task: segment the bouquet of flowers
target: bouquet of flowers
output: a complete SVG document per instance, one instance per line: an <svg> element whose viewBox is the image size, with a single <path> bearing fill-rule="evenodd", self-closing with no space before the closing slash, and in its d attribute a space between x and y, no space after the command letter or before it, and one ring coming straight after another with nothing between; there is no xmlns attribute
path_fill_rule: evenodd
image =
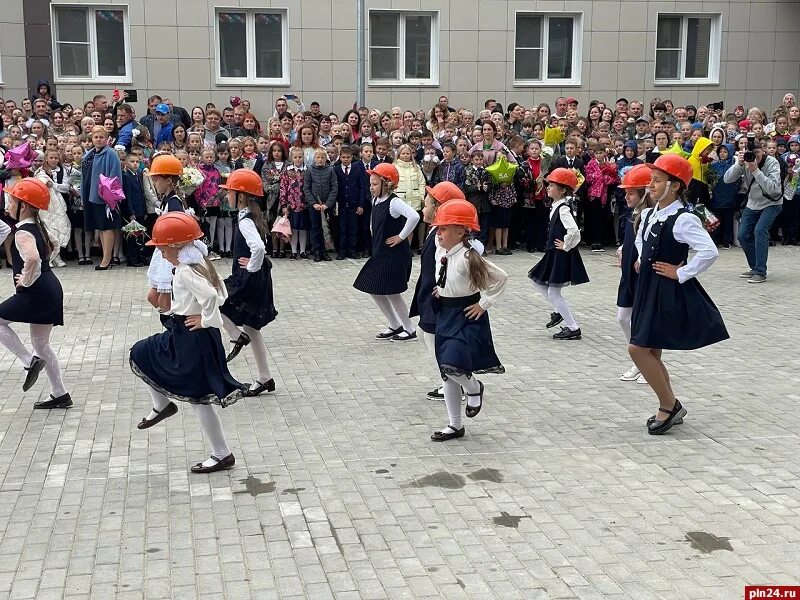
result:
<svg viewBox="0 0 800 600"><path fill-rule="evenodd" d="M149 237L146 228L135 220L131 220L131 221L121 228L121 232L127 237L131 237L145 239L143 238Z"/></svg>
<svg viewBox="0 0 800 600"><path fill-rule="evenodd" d="M184 167L183 172L180 176L178 183L178 191L185 196L187 196L194 192L204 181L204 177L201 171L194 167Z"/></svg>
<svg viewBox="0 0 800 600"><path fill-rule="evenodd" d="M703 204L698 204L694 206L693 211L701 220L705 229L710 233L714 231L720 224L720 220Z"/></svg>

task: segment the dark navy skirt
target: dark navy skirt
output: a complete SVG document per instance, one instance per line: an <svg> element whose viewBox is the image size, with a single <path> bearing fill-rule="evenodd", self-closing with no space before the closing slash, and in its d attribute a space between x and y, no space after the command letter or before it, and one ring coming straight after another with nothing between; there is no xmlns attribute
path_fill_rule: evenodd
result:
<svg viewBox="0 0 800 600"><path fill-rule="evenodd" d="M498 206L492 206L489 221L489 226L493 228L510 228L512 217L512 209Z"/></svg>
<svg viewBox="0 0 800 600"><path fill-rule="evenodd" d="M562 287L570 285L577 285L590 282L577 247L567 252L556 249L548 249L543 257L528 273L528 277L538 284L554 287Z"/></svg>
<svg viewBox="0 0 800 600"><path fill-rule="evenodd" d="M288 217L292 230L311 230L311 223L308 211L305 209L299 212L288 211ZM300 250L304 252L304 249Z"/></svg>
<svg viewBox="0 0 800 600"><path fill-rule="evenodd" d="M48 269L42 273L31 287L16 287L16 293L0 304L0 318L12 322L38 324L50 324L58 326L63 325L63 292L60 282L53 272Z"/></svg>
<svg viewBox="0 0 800 600"><path fill-rule="evenodd" d="M387 247L372 255L363 266L352 286L358 290L373 295L391 295L403 293L408 289L408 282L410 278L412 269L412 254L409 242L405 241L392 248Z"/></svg>
<svg viewBox="0 0 800 600"><path fill-rule="evenodd" d="M84 218L84 229L87 231L103 231L121 229L121 215L118 210L110 211L111 216L109 219L106 204L86 203L83 210Z"/></svg>
<svg viewBox="0 0 800 600"><path fill-rule="evenodd" d="M225 280L228 295L227 299L219 311L239 327L245 325L256 329L260 329L274 320L278 313L274 305L273 286L271 276L272 263L265 258L262 267L259 271L251 273L244 268L239 268Z"/></svg>
<svg viewBox="0 0 800 600"><path fill-rule="evenodd" d="M216 404L225 407L235 403L242 395L245 385L235 380L229 372L219 330L215 328L205 328L193 331L187 329L184 316L172 315L165 324L166 330L138 342L131 348L129 361L133 373L154 389L171 399L196 404Z"/></svg>
<svg viewBox="0 0 800 600"><path fill-rule="evenodd" d="M437 316L435 332L435 352L443 380L447 380L449 375L459 376L475 373L504 373L505 370L495 353L488 313L484 313L478 320L467 319L464 309L480 300L480 294L468 297L458 298L440 298L441 308Z"/></svg>

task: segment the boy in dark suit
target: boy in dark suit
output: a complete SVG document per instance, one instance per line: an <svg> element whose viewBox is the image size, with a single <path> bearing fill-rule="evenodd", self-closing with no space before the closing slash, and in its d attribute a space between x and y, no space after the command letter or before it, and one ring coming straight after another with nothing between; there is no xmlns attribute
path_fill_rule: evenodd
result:
<svg viewBox="0 0 800 600"><path fill-rule="evenodd" d="M561 156L552 161L550 172L557 168L577 169L585 178L585 166L583 160L578 154L578 141L574 138L570 137L565 140L564 145L564 156ZM586 194L586 186L582 185L574 195L578 205L571 207L576 214L576 221L581 225L583 213L587 199Z"/></svg>
<svg viewBox="0 0 800 600"><path fill-rule="evenodd" d="M130 153L126 157L122 177L122 187L125 198L121 206L122 214L130 221L134 220L143 225L147 215L142 173L138 170L140 160L137 154ZM144 246L144 237L139 235L127 235L127 266L136 267L144 266L143 254Z"/></svg>
<svg viewBox="0 0 800 600"><path fill-rule="evenodd" d="M346 258L356 258L356 245L358 233L358 218L363 214L365 198L362 185L362 177L352 164L353 150L348 146L342 146L339 156L339 164L334 168L338 182L339 242L337 260L342 260Z"/></svg>
<svg viewBox="0 0 800 600"><path fill-rule="evenodd" d="M372 202L369 189L369 175L367 171L375 167L380 161L374 156L374 146L370 143L363 143L360 148L360 160L354 160L353 165L354 171L358 174L361 184L362 193L364 198L364 209L362 214L358 216L358 231L357 254L360 253L362 258L368 258L371 254L371 247L372 243L370 222Z"/></svg>

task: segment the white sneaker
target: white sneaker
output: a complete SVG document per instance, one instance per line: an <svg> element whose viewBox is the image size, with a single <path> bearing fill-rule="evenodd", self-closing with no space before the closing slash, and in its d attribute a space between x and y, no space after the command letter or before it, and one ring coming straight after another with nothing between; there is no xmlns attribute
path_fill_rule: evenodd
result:
<svg viewBox="0 0 800 600"><path fill-rule="evenodd" d="M640 375L640 370L636 365L632 365L630 369L623 374L620 378L620 380L625 381L635 381Z"/></svg>
<svg viewBox="0 0 800 600"><path fill-rule="evenodd" d="M637 384L648 385L648 383L642 374L640 373L635 381L636 381Z"/></svg>
<svg viewBox="0 0 800 600"><path fill-rule="evenodd" d="M213 251L209 251L208 255L208 259L212 261L215 261L220 260L221 257Z"/></svg>
<svg viewBox="0 0 800 600"><path fill-rule="evenodd" d="M52 267L61 268L66 266L66 264L59 256L51 260L51 265Z"/></svg>

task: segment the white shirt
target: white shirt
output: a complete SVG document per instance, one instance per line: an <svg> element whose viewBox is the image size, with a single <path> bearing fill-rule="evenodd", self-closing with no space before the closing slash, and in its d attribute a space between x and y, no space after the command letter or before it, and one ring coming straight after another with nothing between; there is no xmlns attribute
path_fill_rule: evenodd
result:
<svg viewBox="0 0 800 600"><path fill-rule="evenodd" d="M2 244L11 232L10 226L3 221L0 221L0 244Z"/></svg>
<svg viewBox="0 0 800 600"><path fill-rule="evenodd" d="M227 297L227 293L223 283L220 289L216 289L202 276L194 271L190 265L181 264L176 267L172 284L173 288L173 294L171 310L176 315L201 315L201 325L205 328L215 327L222 328L222 319L219 309Z"/></svg>
<svg viewBox="0 0 800 600"><path fill-rule="evenodd" d="M32 286L41 275L42 258L39 254L36 242L36 238L30 232L18 229L15 234L14 239L15 246L23 261L23 267L18 281L20 286L27 287ZM34 218L27 218L18 222L17 227L27 224L35 224ZM8 233L2 236L4 240Z"/></svg>
<svg viewBox="0 0 800 600"><path fill-rule="evenodd" d="M437 279L442 257L447 255L447 274L444 288L438 288L440 297L466 297L481 292L481 298L478 303L484 310L488 309L504 294L508 277L507 273L489 261L484 260L489 272L489 287L484 290L478 290L473 286L469 276L469 261L466 255L468 250L463 244L458 244L448 252L442 247L436 247L436 261Z"/></svg>
<svg viewBox="0 0 800 600"><path fill-rule="evenodd" d="M683 213L676 220L673 230L673 236L676 241L689 245L696 254L690 259L686 265L677 269L678 281L683 283L707 270L718 257L718 249L705 229L697 216L689 213ZM643 241L649 238L653 225L657 222L663 222L684 206L678 199L666 207L659 209L646 208L642 211L640 225L635 242L638 253L642 255ZM646 232L643 225L646 221L649 213L655 210L647 225Z"/></svg>
<svg viewBox="0 0 800 600"><path fill-rule="evenodd" d="M561 222L567 231L563 239L564 246L563 251L569 251L578 246L581 240L580 230L577 225L572 214L571 210L564 211L559 208L566 204L566 199L562 199L553 202L550 212L550 219L552 220L554 213L558 210Z"/></svg>
<svg viewBox="0 0 800 600"><path fill-rule="evenodd" d="M248 272L256 272L261 269L265 253L265 244L259 233L253 220L242 218L250 212L247 208L239 212L238 223L240 233L243 235L251 253L250 260L246 268Z"/></svg>
<svg viewBox="0 0 800 600"><path fill-rule="evenodd" d="M404 227L398 235L402 239L406 239L412 234L420 219L418 213L409 205L398 197L394 197L391 201L389 209L390 214L394 219L403 216L407 219ZM373 207L387 200L390 196L386 195L381 197L377 197L373 199Z"/></svg>

